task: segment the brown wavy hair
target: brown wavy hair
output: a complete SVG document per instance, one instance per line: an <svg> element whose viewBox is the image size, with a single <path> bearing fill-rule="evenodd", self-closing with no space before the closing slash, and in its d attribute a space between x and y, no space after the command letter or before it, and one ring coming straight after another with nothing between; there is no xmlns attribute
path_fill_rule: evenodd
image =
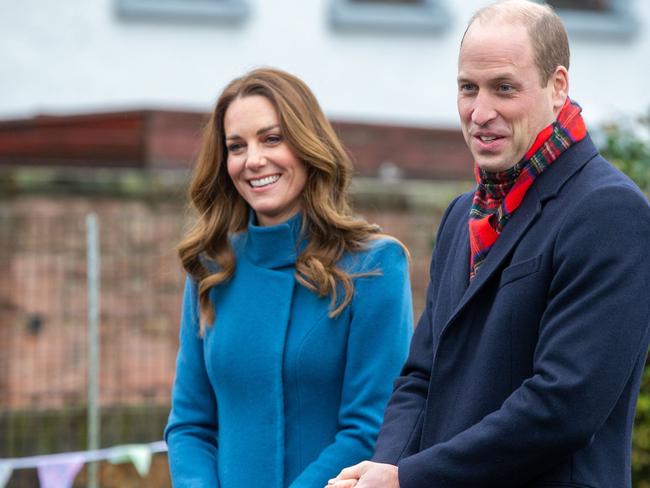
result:
<svg viewBox="0 0 650 488"><path fill-rule="evenodd" d="M198 219L179 245L178 251L183 267L198 283L201 336L216 316L209 298L209 289L232 278L236 265L228 235L247 229L249 206L236 190L227 172L227 153L224 130L224 116L231 103L238 98L257 95L267 98L277 111L282 135L293 152L305 166L308 177L302 196L303 227L307 240L306 247L296 260L296 278L299 283L320 296L330 296L330 316L335 317L350 303L354 290L352 276L337 266L344 252L361 250L369 240L379 235L379 228L352 214L348 201L348 190L352 169L351 161L311 91L299 78L280 70L266 68L254 70L230 82L222 92L204 130L202 144L189 189L190 204L198 212ZM343 286L343 298L337 296L337 286ZM208 262L216 263L215 272L208 269Z"/></svg>

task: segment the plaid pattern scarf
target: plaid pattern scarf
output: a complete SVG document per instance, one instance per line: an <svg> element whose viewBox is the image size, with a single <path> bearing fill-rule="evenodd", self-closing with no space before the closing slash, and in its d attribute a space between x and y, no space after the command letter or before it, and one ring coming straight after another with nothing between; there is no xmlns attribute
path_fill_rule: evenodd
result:
<svg viewBox="0 0 650 488"><path fill-rule="evenodd" d="M469 218L470 262L470 281L474 278L478 270L509 219L522 202L525 195L537 176L553 163L566 149L586 136L586 128L580 113L582 108L576 103L567 99L556 121L541 131L530 148L521 161L507 170L495 173L484 171L475 164L475 174L478 185L474 196Z"/></svg>

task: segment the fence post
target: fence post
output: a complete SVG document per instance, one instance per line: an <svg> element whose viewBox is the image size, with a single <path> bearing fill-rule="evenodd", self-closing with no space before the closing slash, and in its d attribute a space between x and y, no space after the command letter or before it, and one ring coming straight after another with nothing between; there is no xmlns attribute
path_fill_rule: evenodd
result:
<svg viewBox="0 0 650 488"><path fill-rule="evenodd" d="M99 387L100 342L99 333L100 303L100 257L97 216L93 212L86 216L87 253L88 319L88 399L87 422L87 445L89 450L100 449L100 420ZM97 470L98 465L95 461L88 465L88 488L98 488Z"/></svg>

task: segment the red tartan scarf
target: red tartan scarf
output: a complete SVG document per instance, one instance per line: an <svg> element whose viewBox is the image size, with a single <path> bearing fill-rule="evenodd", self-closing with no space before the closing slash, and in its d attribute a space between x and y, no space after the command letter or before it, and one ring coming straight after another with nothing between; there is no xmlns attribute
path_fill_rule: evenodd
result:
<svg viewBox="0 0 650 488"><path fill-rule="evenodd" d="M580 113L582 108L576 103L568 99L554 122L540 132L531 147L519 163L502 172L488 172L481 169L475 164L475 174L478 185L474 196L469 218L470 262L470 280L474 278L478 270L509 219L522 202L525 195L537 176L554 162L566 149L586 136L586 128Z"/></svg>

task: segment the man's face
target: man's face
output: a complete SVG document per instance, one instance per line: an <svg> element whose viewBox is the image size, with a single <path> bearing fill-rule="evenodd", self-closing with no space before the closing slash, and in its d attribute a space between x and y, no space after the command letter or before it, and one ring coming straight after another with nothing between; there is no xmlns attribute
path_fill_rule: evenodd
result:
<svg viewBox="0 0 650 488"><path fill-rule="evenodd" d="M479 167L490 172L503 171L515 165L532 145L538 133L555 120L554 106L558 107L557 94L554 88L553 75L545 87L541 87L539 70L535 64L531 44L525 27L511 23L475 21L469 28L460 50L458 70L458 108L464 137Z"/></svg>

